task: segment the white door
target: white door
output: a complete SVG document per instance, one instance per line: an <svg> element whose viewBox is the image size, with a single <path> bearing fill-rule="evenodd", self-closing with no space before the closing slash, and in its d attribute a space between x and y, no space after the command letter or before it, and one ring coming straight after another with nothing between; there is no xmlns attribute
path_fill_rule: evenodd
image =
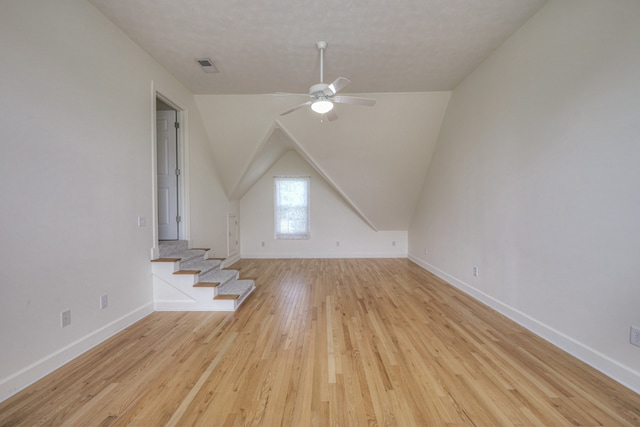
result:
<svg viewBox="0 0 640 427"><path fill-rule="evenodd" d="M179 236L178 189L178 181L179 175L177 151L177 112L172 110L156 111L157 127L157 176L158 192L157 196L158 204L158 232L159 240L177 240Z"/></svg>
<svg viewBox="0 0 640 427"><path fill-rule="evenodd" d="M238 243L238 237L237 233L238 227L237 218L235 214L228 214L228 255L229 257L238 253L239 246Z"/></svg>

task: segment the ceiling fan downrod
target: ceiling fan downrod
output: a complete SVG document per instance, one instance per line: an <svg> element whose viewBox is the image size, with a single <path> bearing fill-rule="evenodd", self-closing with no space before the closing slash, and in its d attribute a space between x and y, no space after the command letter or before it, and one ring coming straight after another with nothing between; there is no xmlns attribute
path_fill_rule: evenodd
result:
<svg viewBox="0 0 640 427"><path fill-rule="evenodd" d="M342 77L338 77L333 83L329 84L324 83L324 50L327 46L326 41L319 41L315 44L320 51L320 83L313 84L309 89L308 95L313 99L296 106L280 114L282 116L286 115L301 108L308 106L317 113L321 114L323 119L325 118L329 121L337 120L337 116L333 110L334 103L351 104L367 106L372 106L376 104L376 99L363 98L348 96L337 95L335 94L350 83L349 79Z"/></svg>
<svg viewBox="0 0 640 427"><path fill-rule="evenodd" d="M327 43L324 41L318 41L317 43L317 47L320 51L320 83L324 83L323 76L323 54L324 50L327 46Z"/></svg>

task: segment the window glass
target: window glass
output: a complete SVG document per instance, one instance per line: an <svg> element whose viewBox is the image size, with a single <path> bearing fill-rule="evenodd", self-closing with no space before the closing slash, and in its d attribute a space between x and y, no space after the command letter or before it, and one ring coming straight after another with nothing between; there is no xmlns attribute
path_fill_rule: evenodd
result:
<svg viewBox="0 0 640 427"><path fill-rule="evenodd" d="M309 239L309 191L310 177L274 177L275 209L275 237L278 239Z"/></svg>

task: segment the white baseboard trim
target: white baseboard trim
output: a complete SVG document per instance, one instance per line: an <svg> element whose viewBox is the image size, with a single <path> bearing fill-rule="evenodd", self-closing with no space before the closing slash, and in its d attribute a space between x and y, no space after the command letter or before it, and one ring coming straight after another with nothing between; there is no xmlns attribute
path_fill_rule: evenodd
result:
<svg viewBox="0 0 640 427"><path fill-rule="evenodd" d="M119 318L99 329L79 339L65 347L45 357L16 373L0 381L0 403L25 388L77 357L114 335L123 329L135 323L153 312L153 304L149 303Z"/></svg>
<svg viewBox="0 0 640 427"><path fill-rule="evenodd" d="M316 259L329 258L331 259L340 258L346 259L351 258L407 258L407 253L364 253L360 252L348 253L285 253L270 252L268 253L262 252L253 253L249 252L242 254L242 258L247 259L293 259L300 258L311 259L318 258Z"/></svg>
<svg viewBox="0 0 640 427"><path fill-rule="evenodd" d="M549 342L589 365L637 393L640 393L640 373L561 332L545 324L521 311L506 304L454 277L434 266L410 254L408 259L455 287L502 314Z"/></svg>
<svg viewBox="0 0 640 427"><path fill-rule="evenodd" d="M214 311L218 312L223 311L235 311L233 306L230 307L223 304L216 305L215 303L206 305L200 304L194 301L156 301L154 304L155 311L167 311L165 312L174 311Z"/></svg>
<svg viewBox="0 0 640 427"><path fill-rule="evenodd" d="M221 268L226 268L239 261L240 261L241 258L239 253L235 254L233 254L224 260L221 266Z"/></svg>

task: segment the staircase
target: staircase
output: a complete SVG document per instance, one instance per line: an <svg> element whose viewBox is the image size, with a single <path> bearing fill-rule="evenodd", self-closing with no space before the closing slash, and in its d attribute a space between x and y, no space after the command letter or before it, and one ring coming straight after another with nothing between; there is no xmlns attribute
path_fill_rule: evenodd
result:
<svg viewBox="0 0 640 427"><path fill-rule="evenodd" d="M222 259L207 259L208 249L188 249L188 241L172 241L168 242L160 242L159 248L160 258L152 260L152 267L155 311L235 311L246 298L255 288L254 280L247 279L239 279L239 271L222 269Z"/></svg>

